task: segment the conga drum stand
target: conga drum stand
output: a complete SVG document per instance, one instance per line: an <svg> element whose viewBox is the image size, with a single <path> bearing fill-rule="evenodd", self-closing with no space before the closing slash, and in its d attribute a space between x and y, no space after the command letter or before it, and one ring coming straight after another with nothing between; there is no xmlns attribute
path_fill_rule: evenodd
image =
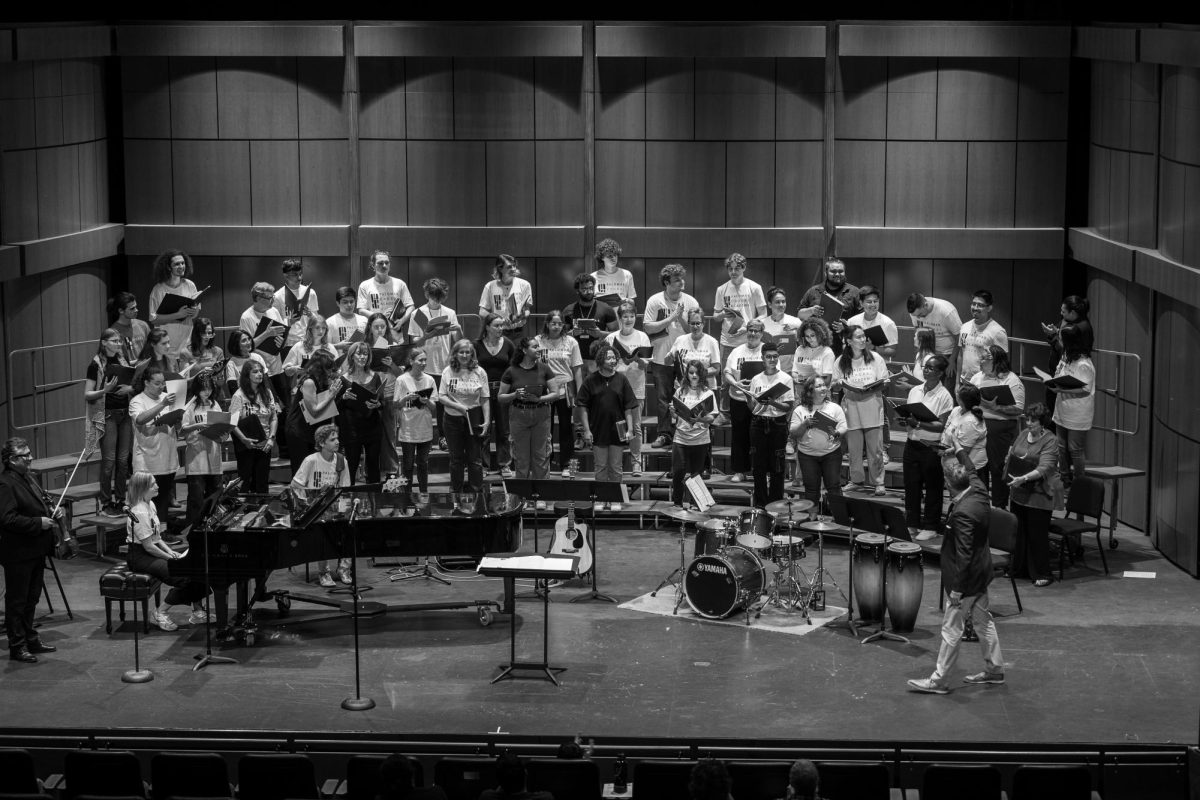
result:
<svg viewBox="0 0 1200 800"><path fill-rule="evenodd" d="M906 643L911 643L909 639L897 633L887 630L888 619L887 604L887 583L885 570L885 578L881 583L881 589L883 610L880 616L880 625L879 630L863 639L860 643L864 644L879 640L896 641ZM885 534L883 546L886 558L887 546L894 540Z"/></svg>

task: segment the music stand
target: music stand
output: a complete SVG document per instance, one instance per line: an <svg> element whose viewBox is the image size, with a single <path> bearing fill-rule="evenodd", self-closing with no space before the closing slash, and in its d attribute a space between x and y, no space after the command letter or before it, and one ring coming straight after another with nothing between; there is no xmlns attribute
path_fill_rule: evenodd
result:
<svg viewBox="0 0 1200 800"><path fill-rule="evenodd" d="M618 482L600 481L594 480L577 486L588 490L588 499L592 502L591 515L591 539L593 562L590 590L571 599L570 603L589 600L601 600L616 604L617 601L612 597L599 592L597 588L598 578L598 559L596 543L598 539L596 525L596 509L599 503L624 502L623 484Z"/></svg>
<svg viewBox="0 0 1200 800"><path fill-rule="evenodd" d="M540 514L536 504L545 500L544 491L552 491L552 485L555 481L548 479L522 479L512 478L503 480L502 484L507 493L513 494L533 503L534 537L534 552L538 551L538 543L540 524Z"/></svg>
<svg viewBox="0 0 1200 800"><path fill-rule="evenodd" d="M204 565L205 585L208 590L204 598L205 624L205 653L193 656L197 663L193 667L192 671L198 671L210 664L235 664L239 662L232 657L213 654L211 631L212 619L210 601L213 591L210 584L210 562L209 529L206 525L202 531L204 550ZM198 521L212 516L226 494L240 486L242 480L239 478L219 488L204 499L202 503ZM186 537L190 540L190 531Z"/></svg>

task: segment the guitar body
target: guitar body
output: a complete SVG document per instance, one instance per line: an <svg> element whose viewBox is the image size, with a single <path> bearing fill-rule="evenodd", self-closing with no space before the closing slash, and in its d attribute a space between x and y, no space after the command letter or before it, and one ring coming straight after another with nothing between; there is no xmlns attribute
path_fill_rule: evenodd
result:
<svg viewBox="0 0 1200 800"><path fill-rule="evenodd" d="M550 554L571 555L579 556L578 573L582 576L591 570L593 562L593 556L592 549L587 537L586 524L576 521L573 507L566 516L556 521L550 549Z"/></svg>

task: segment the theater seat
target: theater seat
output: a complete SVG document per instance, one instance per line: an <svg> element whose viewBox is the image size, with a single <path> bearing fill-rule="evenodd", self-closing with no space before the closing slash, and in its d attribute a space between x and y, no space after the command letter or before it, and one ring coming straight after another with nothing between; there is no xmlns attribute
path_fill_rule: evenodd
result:
<svg viewBox="0 0 1200 800"><path fill-rule="evenodd" d="M443 758L436 763L434 769L434 784L442 788L450 800L476 800L484 789L497 788L498 782L495 760L491 758Z"/></svg>
<svg viewBox="0 0 1200 800"><path fill-rule="evenodd" d="M1017 768L1013 778L1012 800L1100 800L1100 794L1093 790L1091 774L1085 765L1025 765Z"/></svg>
<svg viewBox="0 0 1200 800"><path fill-rule="evenodd" d="M345 800L373 800L380 793L379 778L379 769L387 757L382 755L355 755L348 760L346 768ZM415 788L421 788L424 784L423 766L419 760L407 756L413 770L413 783Z"/></svg>
<svg viewBox="0 0 1200 800"><path fill-rule="evenodd" d="M242 755L238 763L238 796L255 800L316 800L320 797L313 763L307 756L300 754L255 754Z"/></svg>
<svg viewBox="0 0 1200 800"><path fill-rule="evenodd" d="M527 762L527 788L531 791L548 791L556 798L570 798L574 800L601 800L602 792L602 784L597 764L587 759L534 758Z"/></svg>
<svg viewBox="0 0 1200 800"><path fill-rule="evenodd" d="M887 765L879 763L832 762L823 762L817 764L820 781L819 795L826 800L901 800L905 797L904 790L890 786L891 781Z"/></svg>
<svg viewBox="0 0 1200 800"><path fill-rule="evenodd" d="M690 800L688 786L691 772L696 763L695 761L662 760L648 760L635 763L632 770L632 800Z"/></svg>
<svg viewBox="0 0 1200 800"><path fill-rule="evenodd" d="M151 797L155 800L170 800L183 797L196 798L227 798L232 796L232 788L229 781L228 768L224 757L216 753L163 752L155 755L151 761Z"/></svg>
<svg viewBox="0 0 1200 800"><path fill-rule="evenodd" d="M1007 797L1001 789L1001 774L995 766L979 764L945 765L933 764L924 771L921 793L922 800L959 800L964 797L973 800L1003 800Z"/></svg>
<svg viewBox="0 0 1200 800"><path fill-rule="evenodd" d="M731 761L726 765L732 781L732 795L735 800L776 800L785 796L788 784L788 778L791 762L781 761Z"/></svg>
<svg viewBox="0 0 1200 800"><path fill-rule="evenodd" d="M37 779L35 765L31 755L27 750L16 748L0 748L0 793L6 796L18 794L36 795L42 791L42 787Z"/></svg>
<svg viewBox="0 0 1200 800"><path fill-rule="evenodd" d="M64 756L64 774L65 786L62 794L63 800L80 800L85 797L124 798L146 798L145 787L142 780L140 762L131 751L104 751L78 750L69 752Z"/></svg>

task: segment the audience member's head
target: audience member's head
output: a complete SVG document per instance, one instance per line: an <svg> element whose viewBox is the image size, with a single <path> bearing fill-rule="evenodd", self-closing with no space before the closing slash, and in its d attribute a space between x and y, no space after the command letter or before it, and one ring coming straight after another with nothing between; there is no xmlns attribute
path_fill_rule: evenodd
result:
<svg viewBox="0 0 1200 800"><path fill-rule="evenodd" d="M692 769L688 787L691 800L730 800L732 782L725 764L719 760L710 758L698 761Z"/></svg>
<svg viewBox="0 0 1200 800"><path fill-rule="evenodd" d="M526 781L526 770L523 761L515 754L506 752L497 758L496 765L499 786L505 793L516 793L524 790Z"/></svg>
<svg viewBox="0 0 1200 800"><path fill-rule="evenodd" d="M815 800L819 789L819 776L816 766L812 761L805 759L799 759L794 762L789 771L789 779L787 797L791 800Z"/></svg>
<svg viewBox="0 0 1200 800"><path fill-rule="evenodd" d="M570 741L561 743L557 752L557 758L564 759L581 759L586 757L583 749L579 742L575 741Z"/></svg>
<svg viewBox="0 0 1200 800"><path fill-rule="evenodd" d="M406 756L400 753L393 753L382 762L379 768L379 781L380 793L376 800L392 800L406 797L414 787L414 769L411 760Z"/></svg>

